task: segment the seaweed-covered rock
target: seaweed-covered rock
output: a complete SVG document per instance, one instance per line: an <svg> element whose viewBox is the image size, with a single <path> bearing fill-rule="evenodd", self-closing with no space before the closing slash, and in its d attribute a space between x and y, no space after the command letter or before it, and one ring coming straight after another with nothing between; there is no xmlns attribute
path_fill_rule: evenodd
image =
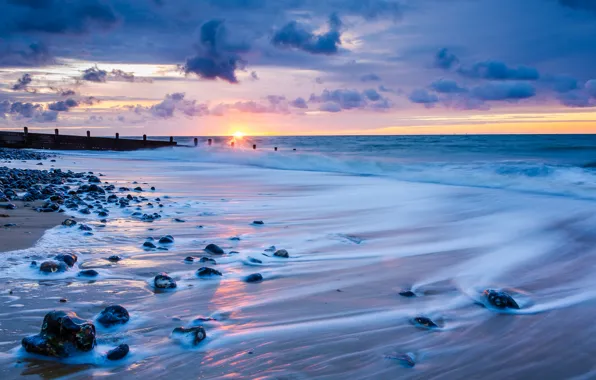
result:
<svg viewBox="0 0 596 380"><path fill-rule="evenodd" d="M274 254L274 256L282 258L289 258L289 254L287 250L283 249L279 249L281 250L277 250Z"/></svg>
<svg viewBox="0 0 596 380"><path fill-rule="evenodd" d="M98 322L105 327L110 327L119 324L124 324L128 322L130 318L128 311L123 307L119 305L112 305L105 308L98 316L97 321Z"/></svg>
<svg viewBox="0 0 596 380"><path fill-rule="evenodd" d="M164 272L163 272L159 274L154 278L154 284L155 288L160 289L173 289L177 287L176 281L169 276Z"/></svg>
<svg viewBox="0 0 596 380"><path fill-rule="evenodd" d="M126 344L120 344L120 345L111 350L107 352L106 356L108 360L117 361L115 360L120 360L127 356L130 350L129 346Z"/></svg>
<svg viewBox="0 0 596 380"><path fill-rule="evenodd" d="M56 256L55 255L54 260L64 262L69 267L73 267L75 263L76 263L78 259L76 255L72 254L60 254Z"/></svg>
<svg viewBox="0 0 596 380"><path fill-rule="evenodd" d="M246 277L245 280L248 283L254 283L263 281L263 276L259 273L254 273L256 274L251 274Z"/></svg>
<svg viewBox="0 0 596 380"><path fill-rule="evenodd" d="M487 300L489 304L497 308L502 309L510 308L513 309L521 309L517 303L512 296L505 292L493 290L494 289L486 289L483 293Z"/></svg>
<svg viewBox="0 0 596 380"><path fill-rule="evenodd" d="M22 345L27 352L37 354L61 358L68 357L77 352L86 352L90 351L95 347L96 341L96 334L95 327L92 322L81 319L73 312L53 311L45 315L40 334L27 337L22 340Z"/></svg>
<svg viewBox="0 0 596 380"><path fill-rule="evenodd" d="M171 235L168 235L161 237L158 242L161 244L172 244L174 243L174 239Z"/></svg>
<svg viewBox="0 0 596 380"><path fill-rule="evenodd" d="M58 272L58 273L66 271L68 267L67 266L63 261L59 261L49 260L48 261L44 261L39 267L39 271L43 273L54 273Z"/></svg>
<svg viewBox="0 0 596 380"><path fill-rule="evenodd" d="M199 269L198 269L196 273L197 276L202 277L221 276L222 276L222 273L212 268L207 267L203 267Z"/></svg>
<svg viewBox="0 0 596 380"><path fill-rule="evenodd" d="M71 227L77 224L77 222L75 220L71 219L67 219L62 222L63 227L64 226Z"/></svg>
<svg viewBox="0 0 596 380"><path fill-rule="evenodd" d="M177 335L183 338L189 339L192 344L196 345L205 339L207 336L205 329L201 326L188 328L182 327L178 327L173 330L172 334Z"/></svg>
<svg viewBox="0 0 596 380"><path fill-rule="evenodd" d="M205 251L212 254L217 255L222 255L225 253L223 249L217 245L215 244L210 244L206 246Z"/></svg>

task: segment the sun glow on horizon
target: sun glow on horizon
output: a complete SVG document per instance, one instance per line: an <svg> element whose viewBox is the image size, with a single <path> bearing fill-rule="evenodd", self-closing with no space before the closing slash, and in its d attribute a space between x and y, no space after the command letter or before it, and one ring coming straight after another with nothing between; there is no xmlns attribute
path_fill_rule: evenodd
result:
<svg viewBox="0 0 596 380"><path fill-rule="evenodd" d="M235 133L234 131L233 137L236 139L242 139L245 135L244 133L240 131L236 131Z"/></svg>

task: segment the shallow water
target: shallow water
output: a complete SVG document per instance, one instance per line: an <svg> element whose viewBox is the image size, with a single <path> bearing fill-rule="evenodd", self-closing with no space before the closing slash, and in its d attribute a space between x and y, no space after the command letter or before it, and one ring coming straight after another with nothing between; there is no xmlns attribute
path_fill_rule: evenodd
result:
<svg viewBox="0 0 596 380"><path fill-rule="evenodd" d="M591 320L596 298L594 214L596 210L590 170L570 163L570 157L526 158L523 165L552 166L555 174L533 176L495 167L520 167L520 158L505 162L492 153L460 153L470 159L463 163L440 155L442 161L411 157L393 155L358 158L347 148L339 152L292 152L288 145L278 153L221 147L179 148L147 153L68 153L57 160L56 167L106 173L102 179L118 186L156 186L157 190L141 193L149 198L161 197L164 201L163 218L150 224L129 218L133 210L113 210L104 229L91 217L94 236L83 236L81 231L60 227L47 232L35 248L0 255L0 376L8 379L30 374L41 378L105 376L150 377L172 374L181 378L328 379L345 377L361 379L439 378L595 378L593 360L596 351ZM25 354L19 345L22 337L39 332L44 314L54 309L74 310L80 317L93 319L106 305L120 303L131 312L131 322L115 329L98 328L98 346L94 352L59 362ZM79 255L78 268L95 268L101 276L93 282L76 277L77 269L57 276L42 276L28 266L32 258L42 258L69 251ZM202 256L208 242L239 253L216 258L221 279L198 279L194 273L202 264L183 262L185 256ZM511 289L522 309L505 312L479 306L480 292L486 288ZM192 326L198 317L211 317L217 320L203 323L209 338L194 349L170 336L175 326ZM146 237L173 234L176 242L166 251L144 251L141 246ZM157 294L151 285L154 275L165 270L179 282L176 290ZM131 345L131 354L122 362L107 362L101 355L121 342ZM423 330L411 324L409 319L422 314L441 322L439 330ZM271 245L289 250L291 259L271 258L265 250ZM417 363L410 369L391 357L408 352ZM242 278L256 271L264 276L263 283L247 284ZM372 162L392 162L376 173L361 169ZM420 297L404 299L397 292L410 286ZM402 172L418 165L426 170L406 178ZM115 265L104 259L116 253L125 259ZM333 170L323 166L330 162L342 164ZM264 226L252 226L252 220L264 220ZM262 264L250 263L248 257L262 259ZM581 186L568 179L581 176ZM403 170L384 170L399 164ZM154 211L142 203L143 212ZM63 296L69 303L57 303Z"/></svg>

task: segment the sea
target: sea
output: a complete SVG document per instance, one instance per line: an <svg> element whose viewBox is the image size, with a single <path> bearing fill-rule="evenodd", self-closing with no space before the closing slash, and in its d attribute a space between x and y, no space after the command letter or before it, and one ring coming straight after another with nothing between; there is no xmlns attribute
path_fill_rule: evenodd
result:
<svg viewBox="0 0 596 380"><path fill-rule="evenodd" d="M76 171L90 171L117 188L141 186L147 200L111 210L104 228L99 216L66 212L93 227L93 236L62 225L47 231L33 248L0 254L0 377L8 379L19 377L85 379L90 377L216 379L596 379L596 328L591 323L596 307L596 135L459 135L455 136L351 136L217 137L199 137L195 147L192 137L175 137L178 147L129 152L60 152L53 167ZM127 307L131 316L129 323L108 329L97 325L97 346L93 352L58 360L28 354L19 346L22 337L38 333L45 313L54 310L70 310L92 321L104 307L115 304ZM75 268L64 273L43 276L29 264L62 253L75 253L79 258ZM487 303L483 293L487 288L509 293L520 309L498 309ZM204 326L208 337L196 346L175 335L174 327ZM154 276L165 271L179 283L177 289L164 292L153 287ZM145 250L145 240L171 234L176 241L164 250ZM122 342L130 345L130 354L122 361L107 361L105 352ZM199 278L196 271L204 265L219 270L223 276ZM161 218L150 223L134 217L133 213L160 213ZM203 249L211 243L221 246L226 253L215 258ZM100 275L92 280L77 276L81 269L95 269ZM2 165L39 169L35 162L15 162ZM430 329L415 322L417 317L429 318L437 324ZM246 283L246 276L260 272L262 282ZM272 256L276 249L287 249L289 259ZM200 263L199 257L213 257L217 263ZM113 254L124 258L115 264L106 259ZM414 297L399 295L409 289Z"/></svg>

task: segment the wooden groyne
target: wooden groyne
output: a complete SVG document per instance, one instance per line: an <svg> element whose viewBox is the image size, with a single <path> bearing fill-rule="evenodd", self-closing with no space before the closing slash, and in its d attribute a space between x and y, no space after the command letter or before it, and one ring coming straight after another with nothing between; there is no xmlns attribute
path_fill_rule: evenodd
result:
<svg viewBox="0 0 596 380"><path fill-rule="evenodd" d="M89 130L86 136L60 135L57 128L53 134L29 133L26 126L23 132L10 132L0 131L0 147L11 148L24 148L41 149L64 150L105 150L126 151L142 149L149 149L176 146L177 144L172 137L167 141L163 141L147 140L147 136L143 134L143 139L128 139L120 138L117 132L115 138L101 137L92 137ZM195 145L198 143L195 138Z"/></svg>

